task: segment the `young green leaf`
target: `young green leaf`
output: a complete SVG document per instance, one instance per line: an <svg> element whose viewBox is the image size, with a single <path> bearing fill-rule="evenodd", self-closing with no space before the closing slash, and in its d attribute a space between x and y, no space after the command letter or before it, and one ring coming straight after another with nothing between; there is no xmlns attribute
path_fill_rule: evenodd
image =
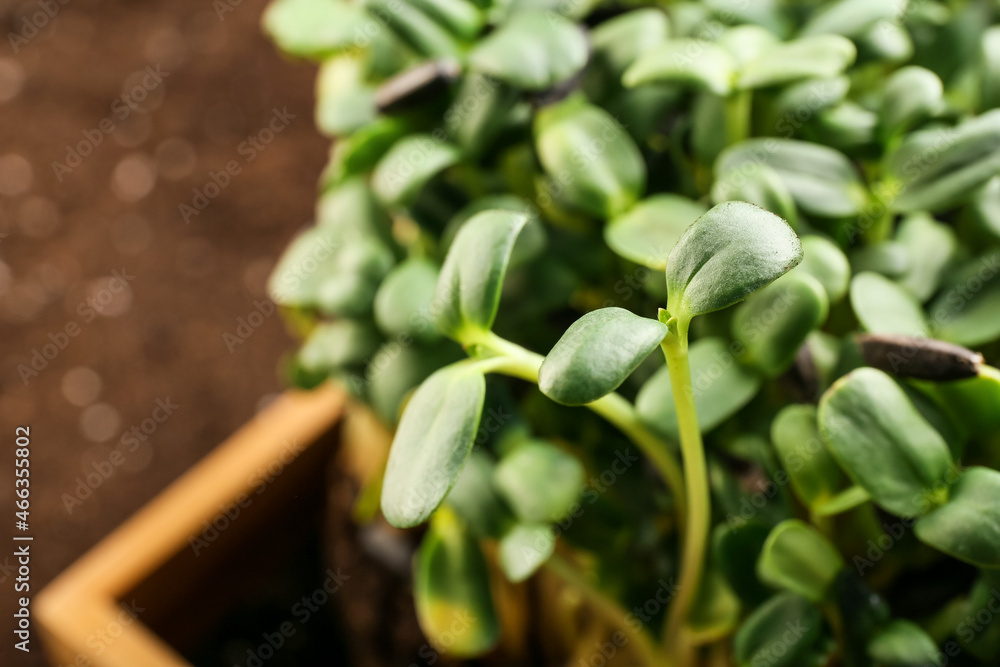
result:
<svg viewBox="0 0 1000 667"><path fill-rule="evenodd" d="M443 511L437 515L423 539L414 564L414 599L421 628L438 651L459 658L474 657L486 652L497 643L500 633L500 626L491 596L488 567L478 544L452 513ZM456 632L455 627L462 627L462 632Z"/></svg>
<svg viewBox="0 0 1000 667"><path fill-rule="evenodd" d="M991 109L1000 106L1000 27L992 26L983 32L980 48L980 75L981 109Z"/></svg>
<svg viewBox="0 0 1000 667"><path fill-rule="evenodd" d="M996 500L1000 495L1000 472L986 467L973 467L964 471L951 491L948 501L917 521L914 530L920 540L960 560L985 568L1000 568L1000 508Z"/></svg>
<svg viewBox="0 0 1000 667"><path fill-rule="evenodd" d="M837 0L818 7L799 33L803 36L826 34L835 34L851 37L859 35L881 20L897 18L901 7L897 0Z"/></svg>
<svg viewBox="0 0 1000 667"><path fill-rule="evenodd" d="M723 575L713 568L708 568L704 574L689 616L688 627L693 642L700 645L719 640L730 635L739 622L741 609L740 600Z"/></svg>
<svg viewBox="0 0 1000 667"><path fill-rule="evenodd" d="M730 306L779 277L798 264L802 258L802 250L798 239L790 227L779 217L754 205L741 202L725 202L714 207L692 224L680 238L669 255L666 273L668 293L668 310L671 316L684 320Z"/></svg>
<svg viewBox="0 0 1000 667"><path fill-rule="evenodd" d="M773 529L764 545L757 563L757 571L761 580L775 587L796 593L814 602L821 602L826 600L839 571L844 567L844 561L833 545L816 529L797 519L783 521Z"/></svg>
<svg viewBox="0 0 1000 667"><path fill-rule="evenodd" d="M371 358L374 369L370 366L365 373L349 376L348 382L352 390L365 393L375 411L387 424L396 425L401 415L404 401L412 390L438 369L463 358L464 354L459 347L447 340L428 345L416 343L401 348L396 341L389 341L379 348Z"/></svg>
<svg viewBox="0 0 1000 667"><path fill-rule="evenodd" d="M658 8L651 7L628 12L604 22L591 31L590 36L593 52L593 59L599 63L617 79L637 58L666 41L669 28L669 23L666 13Z"/></svg>
<svg viewBox="0 0 1000 667"><path fill-rule="evenodd" d="M888 240L868 244L850 251L850 263L855 274L866 272L874 272L890 278L895 278L904 274L911 266L909 254L905 246L894 240Z"/></svg>
<svg viewBox="0 0 1000 667"><path fill-rule="evenodd" d="M437 306L436 322L440 330L452 338L461 342L471 334L490 330L497 313L502 285L511 253L518 235L527 221L527 215L510 211L493 210L476 214L463 225L452 244L440 273L434 299Z"/></svg>
<svg viewBox="0 0 1000 667"><path fill-rule="evenodd" d="M851 153L866 149L874 143L878 121L878 115L850 99L818 113L815 134L825 143L839 150Z"/></svg>
<svg viewBox="0 0 1000 667"><path fill-rule="evenodd" d="M807 274L789 273L754 294L736 308L732 321L732 336L743 345L743 361L769 377L776 377L789 368L809 333L821 326L828 316L829 304L823 285Z"/></svg>
<svg viewBox="0 0 1000 667"><path fill-rule="evenodd" d="M431 17L439 24L447 28L450 33L464 40L474 40L485 23L485 18L475 3L468 0L408 0L425 14Z"/></svg>
<svg viewBox="0 0 1000 667"><path fill-rule="evenodd" d="M957 344L974 347L1000 339L1000 280L995 279L1000 269L1000 253L993 252L987 255L968 262L953 274L929 308L930 319L934 326L934 332L937 337Z"/></svg>
<svg viewBox="0 0 1000 667"><path fill-rule="evenodd" d="M911 294L894 282L876 273L867 271L858 274L852 279L850 289L850 299L852 307L859 321L866 331L877 333L897 334L917 337L929 335L925 316L919 304Z"/></svg>
<svg viewBox="0 0 1000 667"><path fill-rule="evenodd" d="M910 621L897 619L875 633L867 644L867 654L879 664L895 667L915 667L939 664L941 655L936 643L921 627Z"/></svg>
<svg viewBox="0 0 1000 667"><path fill-rule="evenodd" d="M660 343L667 332L667 327L659 321L638 316L622 308L612 307L591 311L572 324L549 352L539 370L539 387L546 396L564 405L582 405L596 400L615 390Z"/></svg>
<svg viewBox="0 0 1000 667"><path fill-rule="evenodd" d="M905 517L921 516L940 503L944 482L954 465L947 445L937 431L923 418L896 383L886 374L871 368L860 368L839 379L823 396L819 410L820 432L831 452L851 479L867 491L875 502L892 513Z"/></svg>
<svg viewBox="0 0 1000 667"><path fill-rule="evenodd" d="M917 66L908 66L896 71L885 84L885 90L879 114L879 135L883 142L905 132L938 113L944 106L942 82L934 72Z"/></svg>
<svg viewBox="0 0 1000 667"><path fill-rule="evenodd" d="M498 491L521 520L528 523L544 523L558 521L567 515L578 498L583 487L585 470L577 459L554 445L543 441L530 441L519 446L499 463L495 470L493 482Z"/></svg>
<svg viewBox="0 0 1000 667"><path fill-rule="evenodd" d="M354 177L344 181L324 192L317 203L316 214L316 224L318 228L323 228L349 245L355 235L368 236L379 239L388 249L394 246L391 229L391 221L376 200L374 195L363 178Z"/></svg>
<svg viewBox="0 0 1000 667"><path fill-rule="evenodd" d="M585 35L576 24L552 12L531 11L517 14L497 30L480 42L469 55L470 67L517 87L529 90L545 90L566 81L580 71L587 61L588 47Z"/></svg>
<svg viewBox="0 0 1000 667"><path fill-rule="evenodd" d="M596 217L613 219L634 204L645 188L646 178L646 167L640 151L623 127L603 109L574 98L542 110L536 115L534 129L536 148L539 159L548 173L559 179L559 188L565 188L567 200L574 206Z"/></svg>
<svg viewBox="0 0 1000 667"><path fill-rule="evenodd" d="M383 486L381 503L383 513L391 525L404 528L418 525L427 519L439 505L455 482L471 450L478 428L485 396L485 379L482 373L470 365L459 363L441 369L426 380L411 399L398 426L389 455Z"/></svg>
<svg viewBox="0 0 1000 667"><path fill-rule="evenodd" d="M390 270L394 260L391 250L375 237L351 232L348 244L343 233L327 226L309 228L298 235L286 249L269 279L268 290L271 297L278 305L314 308L325 314L347 316L367 315L379 280Z"/></svg>
<svg viewBox="0 0 1000 667"><path fill-rule="evenodd" d="M302 368L310 372L330 372L347 365L361 363L374 352L380 341L378 333L368 322L343 318L336 321L319 324L310 333L298 354L298 360Z"/></svg>
<svg viewBox="0 0 1000 667"><path fill-rule="evenodd" d="M390 148L394 144L406 134L407 126L401 119L381 117L373 120L349 135L338 138L331 153L331 158L322 176L322 189L325 191L349 179L371 171Z"/></svg>
<svg viewBox="0 0 1000 667"><path fill-rule="evenodd" d="M758 520L753 519L741 523L727 521L716 526L712 536L712 561L718 569L726 578L729 584L741 599L754 607L772 596L772 590L762 584L757 576L756 561L770 532L770 527Z"/></svg>
<svg viewBox="0 0 1000 667"><path fill-rule="evenodd" d="M789 476L791 486L801 501L810 509L833 498L842 486L843 474L821 440L817 423L817 411L813 405L789 405L782 409L773 420L771 427L771 439L783 467Z"/></svg>
<svg viewBox="0 0 1000 667"><path fill-rule="evenodd" d="M365 6L372 17L368 21L374 21L379 25L384 25L403 42L419 54L429 58L458 58L461 54L461 46L454 35L434 17L417 6L417 2L396 2L392 0L369 0ZM366 25L360 32L371 28ZM390 21L382 17L391 17ZM426 7L432 3L424 3Z"/></svg>
<svg viewBox="0 0 1000 667"><path fill-rule="evenodd" d="M517 583L525 580L547 561L554 551L556 542L553 529L545 524L516 523L500 538L499 549L499 561L505 575L512 582Z"/></svg>
<svg viewBox="0 0 1000 667"><path fill-rule="evenodd" d="M432 306L439 275L438 267L431 261L421 258L411 258L398 265L386 276L375 295L374 302L374 315L376 323L385 334L392 336L408 334L426 341L432 341L442 337L432 320Z"/></svg>
<svg viewBox="0 0 1000 667"><path fill-rule="evenodd" d="M707 41L694 39L674 39L644 54L626 70L623 76L623 85L630 87L657 82L680 82L700 87L722 96L728 95L732 88L736 64L728 51Z"/></svg>
<svg viewBox="0 0 1000 667"><path fill-rule="evenodd" d="M736 200L750 203L775 213L786 220L793 229L798 228L798 212L794 198L777 170L764 163L754 164L752 169L740 170L738 174L731 174L724 178L718 178L713 184L711 192L712 201L716 203ZM718 133L714 128L711 130L717 137Z"/></svg>
<svg viewBox="0 0 1000 667"><path fill-rule="evenodd" d="M937 291L946 269L951 262L958 248L958 243L952 227L938 222L926 213L919 213L905 217L899 225L895 240L905 248L910 259L908 267L896 279L898 283L910 291L921 302L925 302Z"/></svg>
<svg viewBox="0 0 1000 667"><path fill-rule="evenodd" d="M894 210L904 212L924 210L935 212L948 209L966 201L975 190L1000 172L1000 108L967 120L950 130L925 130L908 134L900 148L890 157L888 171L902 182L903 188L893 202Z"/></svg>
<svg viewBox="0 0 1000 667"><path fill-rule="evenodd" d="M352 54L344 54L326 60L320 68L317 81L317 95L315 117L317 127L323 132L331 137L352 132L371 122L377 114L375 99L375 88L364 83L364 60Z"/></svg>
<svg viewBox="0 0 1000 667"><path fill-rule="evenodd" d="M388 206L405 206L413 202L427 183L440 172L456 163L460 158L460 152L455 146L436 140L432 135L408 135L396 143L378 163L372 176L372 187L383 203Z"/></svg>
<svg viewBox="0 0 1000 667"><path fill-rule="evenodd" d="M716 179L724 183L718 187L732 187L730 183L739 183L761 165L769 166L776 171L799 208L806 213L822 217L836 218L856 215L867 205L868 195L852 162L837 150L810 142L776 138L759 138L748 140L727 148L719 157L714 168Z"/></svg>
<svg viewBox="0 0 1000 667"><path fill-rule="evenodd" d="M689 351L689 361L699 428L704 433L713 429L748 403L758 393L761 382L758 376L741 365L725 341L720 338L704 338L692 344ZM671 438L678 438L678 420L668 368L664 365L643 386L636 397L636 409L641 419L659 432Z"/></svg>
<svg viewBox="0 0 1000 667"><path fill-rule="evenodd" d="M521 91L509 85L492 78L485 74L473 72L463 78L451 109L445 114L445 121L449 134L462 149L468 158L476 158L493 147L492 141L504 128L509 116L520 99Z"/></svg>
<svg viewBox="0 0 1000 667"><path fill-rule="evenodd" d="M319 60L324 57L353 46L356 38L356 30L363 30L365 24L370 20L362 6L340 0L279 0L269 5L263 17L264 28L280 48L291 55Z"/></svg>
<svg viewBox="0 0 1000 667"><path fill-rule="evenodd" d="M761 26L752 24L734 26L725 30L719 37L717 44L725 49L734 57L738 69L753 61L763 52L774 47L780 41L775 32ZM709 0L717 5L721 2L730 3L733 8L740 4L740 0Z"/></svg>
<svg viewBox="0 0 1000 667"><path fill-rule="evenodd" d="M676 242L687 228L707 210L703 204L679 195L664 194L650 197L641 201L626 212L610 221L604 228L604 238L609 247L620 256L649 268L663 271L666 267L668 255Z"/></svg>
<svg viewBox="0 0 1000 667"><path fill-rule="evenodd" d="M855 60L857 53L855 46L851 41L838 35L817 35L799 39L791 42L777 44L762 52L759 56L742 68L738 78L737 86L742 89L757 88L787 83L798 80L812 78L828 78L838 75Z"/></svg>
<svg viewBox="0 0 1000 667"><path fill-rule="evenodd" d="M837 106L846 100L851 84L850 80L845 74L829 78L809 79L787 86L777 95L773 112L778 119L775 124L775 129L785 137L796 129L798 121L796 117L804 109L808 109L817 114Z"/></svg>
<svg viewBox="0 0 1000 667"><path fill-rule="evenodd" d="M994 368L981 366L978 377L951 382L935 383L924 389L938 400L971 435L982 435L1000 430L1000 410L995 409L1000 403L1000 371Z"/></svg>
<svg viewBox="0 0 1000 667"><path fill-rule="evenodd" d="M831 303L837 302L847 293L851 275L851 268L847 258L838 246L831 241L821 236L809 235L801 239L804 257L796 272L808 274L817 280L823 287Z"/></svg>
<svg viewBox="0 0 1000 667"><path fill-rule="evenodd" d="M776 595L753 611L736 633L733 648L738 667L756 667L767 664L771 667L794 667L804 664L803 657L821 636L822 618L818 609L806 599L791 593L783 593Z"/></svg>
<svg viewBox="0 0 1000 667"><path fill-rule="evenodd" d="M490 456L479 450L473 450L455 483L445 498L445 503L464 523L466 527L478 537L499 539L516 520L493 485L495 466Z"/></svg>

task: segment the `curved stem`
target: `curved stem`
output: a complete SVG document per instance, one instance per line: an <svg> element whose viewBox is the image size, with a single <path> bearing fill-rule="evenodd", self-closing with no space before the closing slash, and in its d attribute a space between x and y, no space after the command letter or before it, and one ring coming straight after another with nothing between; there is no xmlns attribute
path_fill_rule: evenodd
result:
<svg viewBox="0 0 1000 667"><path fill-rule="evenodd" d="M634 443L653 464L664 480L673 496L680 524L684 526L687 507L684 479L679 466L670 451L667 444L642 424L637 415L634 406L617 393L612 393L584 406L601 416L615 426ZM502 338L490 331L469 342L468 346L477 346L495 355L481 359L476 362L484 372L495 372L512 376L537 384L538 372L544 357Z"/></svg>
<svg viewBox="0 0 1000 667"><path fill-rule="evenodd" d="M668 664L665 657L660 654L655 644L641 627L629 621L630 614L615 601L595 587L577 570L559 556L553 554L544 566L576 589L586 598L605 621L622 631L631 643L635 646L645 665L652 667L660 667Z"/></svg>
<svg viewBox="0 0 1000 667"><path fill-rule="evenodd" d="M678 593L668 615L665 637L668 644L674 645L680 664L690 664L692 650L684 634L684 624L698 590L702 577L711 518L709 489L706 459L698 423L688 357L688 320L671 319L668 323L668 333L661 345L666 358L678 419L678 428L688 494L688 516L682 554Z"/></svg>

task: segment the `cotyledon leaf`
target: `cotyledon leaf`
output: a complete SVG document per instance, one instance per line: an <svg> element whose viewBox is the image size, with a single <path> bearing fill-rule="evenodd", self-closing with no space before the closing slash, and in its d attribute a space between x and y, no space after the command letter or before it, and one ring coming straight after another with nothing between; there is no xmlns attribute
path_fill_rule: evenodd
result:
<svg viewBox="0 0 1000 667"><path fill-rule="evenodd" d="M842 485L843 474L821 440L817 423L817 412L815 406L797 404L784 407L775 417L771 425L771 439L784 469L788 474L792 488L801 501L810 508L821 504L835 497Z"/></svg>
<svg viewBox="0 0 1000 667"><path fill-rule="evenodd" d="M639 149L620 123L603 109L577 98L572 98L558 104L547 107L536 114L534 126L535 143L538 156L547 173L557 180L564 191L566 200L574 206L596 217L607 218L619 215L635 203L645 188L647 174L644 160Z"/></svg>
<svg viewBox="0 0 1000 667"><path fill-rule="evenodd" d="M455 482L471 450L478 427L485 396L485 379L483 373L470 364L461 362L443 368L432 375L420 386L408 404L397 429L390 452L383 484L381 503L383 513L390 524L399 527L414 527L429 518Z"/></svg>
<svg viewBox="0 0 1000 667"><path fill-rule="evenodd" d="M942 502L942 496L947 490L946 480L954 467L949 449L942 437L920 414L899 386L887 374L872 368L858 368L840 379L824 395L819 406L819 423L821 435L834 457L852 480L870 494L875 503L902 517L920 516Z"/></svg>
<svg viewBox="0 0 1000 667"><path fill-rule="evenodd" d="M912 336L927 336L929 332L926 318L919 304L909 291L879 274L867 271L858 274L852 279L850 289L850 299L853 310L866 331L877 333L898 334Z"/></svg>
<svg viewBox="0 0 1000 667"><path fill-rule="evenodd" d="M588 58L588 47L585 35L576 24L552 12L534 11L519 13L479 43L469 55L470 67L517 87L529 90L544 90L567 80L583 68Z"/></svg>
<svg viewBox="0 0 1000 667"><path fill-rule="evenodd" d="M372 176L372 187L383 203L389 206L408 206L419 194L423 188L434 176L459 161L460 155L458 148L448 143L436 140L432 135L414 134L405 137L396 142L377 164Z"/></svg>
<svg viewBox="0 0 1000 667"><path fill-rule="evenodd" d="M803 38L790 42L776 44L762 52L759 56L742 68L737 81L737 86L743 89L770 86L808 78L829 78L837 75L853 63L857 54L856 48L850 40L838 35L817 35Z"/></svg>
<svg viewBox="0 0 1000 667"><path fill-rule="evenodd" d="M948 209L964 202L981 186L1000 172L1000 109L996 109L965 121L950 129L931 129L910 133L899 148L889 158L888 171L902 183L902 189L892 202L893 210L905 212L924 210L934 212Z"/></svg>
<svg viewBox="0 0 1000 667"><path fill-rule="evenodd" d="M544 394L557 402L568 405L582 405L598 399L615 390L660 343L667 332L667 326L657 320L641 317L621 308L612 307L591 311L572 324L547 355L539 370L539 387Z"/></svg>
<svg viewBox="0 0 1000 667"><path fill-rule="evenodd" d="M421 629L438 651L457 657L472 657L483 654L495 645L500 636L500 624L494 607L490 586L488 566L477 542L452 512L445 510L436 515L430 529L424 536L414 564L414 600Z"/></svg>
<svg viewBox="0 0 1000 667"><path fill-rule="evenodd" d="M729 147L719 155L714 167L716 179L722 183L714 187L722 189L729 188L731 183L739 184L762 165L768 166L777 173L800 209L807 214L835 218L856 215L868 204L867 190L861 182L855 167L847 157L833 148L804 141L770 137L750 139Z"/></svg>
<svg viewBox="0 0 1000 667"><path fill-rule="evenodd" d="M557 521L567 516L579 496L584 485L585 471L582 465L575 457L549 442L532 440L522 444L500 461L494 472L493 484L519 518L528 523L543 523Z"/></svg>
<svg viewBox="0 0 1000 667"><path fill-rule="evenodd" d="M715 206L693 223L679 239L669 256L666 273L668 293L668 310L671 316L682 320L730 306L787 272L802 260L802 249L798 238L785 221L768 211L744 202L725 202Z"/></svg>
<svg viewBox="0 0 1000 667"><path fill-rule="evenodd" d="M518 235L528 219L526 215L512 211L490 210L476 214L462 226L450 247L439 276L434 299L438 307L435 319L442 332L459 341L471 334L491 329L497 312L502 284L513 248Z"/></svg>
<svg viewBox="0 0 1000 667"><path fill-rule="evenodd" d="M743 344L742 360L768 377L776 377L791 366L799 349L810 332L819 328L826 319L829 311L829 301L823 286L809 274L792 272L781 277L751 296L736 308L732 321L733 338Z"/></svg>
<svg viewBox="0 0 1000 667"><path fill-rule="evenodd" d="M757 572L762 581L776 587L796 593L814 602L821 602L826 598L839 572L844 566L843 559L828 539L811 526L797 519L790 519L781 523L773 529L765 543L757 563Z"/></svg>
<svg viewBox="0 0 1000 667"><path fill-rule="evenodd" d="M728 51L710 42L697 39L674 39L642 55L623 74L623 83L628 87L657 82L682 82L706 89L718 95L726 95L731 91L735 72L736 63Z"/></svg>
<svg viewBox="0 0 1000 667"><path fill-rule="evenodd" d="M980 567L991 568L1000 568L1000 505L996 502L1000 494L1000 472L985 467L973 467L964 471L950 492L948 501L917 521L914 531L920 540L956 558Z"/></svg>
<svg viewBox="0 0 1000 667"><path fill-rule="evenodd" d="M676 194L661 194L644 199L620 216L613 219L604 228L604 238L609 247L620 256L652 269L662 270L666 268L667 258L675 243L689 226L708 209L701 203Z"/></svg>

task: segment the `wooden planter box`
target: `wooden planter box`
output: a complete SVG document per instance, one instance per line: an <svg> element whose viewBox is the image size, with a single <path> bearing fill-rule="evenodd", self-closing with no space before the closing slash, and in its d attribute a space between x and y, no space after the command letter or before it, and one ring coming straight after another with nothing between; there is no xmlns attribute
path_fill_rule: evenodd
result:
<svg viewBox="0 0 1000 667"><path fill-rule="evenodd" d="M105 667L191 667L182 653L205 637L233 602L233 595L250 579L266 578L280 559L316 532L324 506L326 460L337 443L346 400L344 392L328 385L312 392L286 392L53 581L34 601L33 610L48 657L54 664Z"/></svg>

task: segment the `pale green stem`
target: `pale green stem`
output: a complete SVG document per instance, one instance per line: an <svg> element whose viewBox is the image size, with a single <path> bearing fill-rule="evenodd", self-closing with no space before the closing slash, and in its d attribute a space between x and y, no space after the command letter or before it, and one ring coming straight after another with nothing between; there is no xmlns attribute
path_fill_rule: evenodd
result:
<svg viewBox="0 0 1000 667"><path fill-rule="evenodd" d="M751 115L752 94L751 90L741 90L732 93L724 99L725 111L725 119L726 145L730 146L745 140L749 135Z"/></svg>
<svg viewBox="0 0 1000 667"><path fill-rule="evenodd" d="M616 427L634 443L653 464L666 483L674 499L679 524L684 525L686 510L685 484L680 468L670 451L667 444L642 424L637 415L634 406L617 393L612 393L584 406L601 416ZM495 355L474 362L485 372L495 372L520 378L538 384L538 372L544 358L540 355L489 332L475 337L474 341L468 341L467 346L477 346Z"/></svg>
<svg viewBox="0 0 1000 667"><path fill-rule="evenodd" d="M641 657L645 665L652 667L661 667L669 664L665 656L661 654L646 632L628 621L629 614L618 603L595 587L576 569L557 555L552 555L544 566L558 576L584 596L605 621L622 631Z"/></svg>
<svg viewBox="0 0 1000 667"><path fill-rule="evenodd" d="M677 414L684 473L688 494L688 511L687 528L683 545L678 593L668 615L665 636L667 644L675 649L680 665L690 664L692 650L684 634L684 625L698 590L703 573L710 522L710 499L706 459L698 423L688 356L688 320L680 321L673 317L668 323L668 332L661 345L666 358Z"/></svg>

